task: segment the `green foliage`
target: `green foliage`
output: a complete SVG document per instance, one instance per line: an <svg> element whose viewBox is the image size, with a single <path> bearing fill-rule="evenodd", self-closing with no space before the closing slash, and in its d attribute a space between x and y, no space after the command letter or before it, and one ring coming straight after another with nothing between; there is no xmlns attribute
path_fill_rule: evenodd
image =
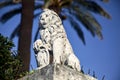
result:
<svg viewBox="0 0 120 80"><path fill-rule="evenodd" d="M11 50L14 45L12 41L8 40L8 38L3 37L0 33L0 80L15 80L20 77L20 75L23 73L19 72L19 71L22 66L22 63L19 57L16 52L12 52Z"/></svg>

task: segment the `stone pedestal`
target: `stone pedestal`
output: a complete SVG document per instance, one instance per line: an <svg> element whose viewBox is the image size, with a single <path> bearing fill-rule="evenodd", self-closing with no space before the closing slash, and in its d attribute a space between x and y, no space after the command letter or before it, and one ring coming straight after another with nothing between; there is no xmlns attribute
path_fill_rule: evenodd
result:
<svg viewBox="0 0 120 80"><path fill-rule="evenodd" d="M41 69L35 70L36 71L32 74L30 74L18 80L98 80L88 75L86 75L80 72L74 70L69 67L62 65L55 65L51 64Z"/></svg>

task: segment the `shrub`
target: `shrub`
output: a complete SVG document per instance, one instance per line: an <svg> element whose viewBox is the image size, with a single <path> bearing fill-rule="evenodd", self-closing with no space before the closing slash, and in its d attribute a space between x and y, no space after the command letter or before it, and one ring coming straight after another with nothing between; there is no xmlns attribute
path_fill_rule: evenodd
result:
<svg viewBox="0 0 120 80"><path fill-rule="evenodd" d="M20 78L20 74L21 74L23 73L19 72L21 67L22 67L22 63L18 55L17 56L17 52L10 50L13 48L11 47L15 47L14 46L13 42L9 40L10 39L3 37L0 33L0 80L15 80L19 78Z"/></svg>

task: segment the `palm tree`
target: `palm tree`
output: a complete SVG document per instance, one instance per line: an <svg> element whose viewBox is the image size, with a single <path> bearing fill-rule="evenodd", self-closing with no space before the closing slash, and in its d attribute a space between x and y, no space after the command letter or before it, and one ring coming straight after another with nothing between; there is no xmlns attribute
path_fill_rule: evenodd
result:
<svg viewBox="0 0 120 80"><path fill-rule="evenodd" d="M39 3L35 3L35 7L34 10L38 9L47 8L54 10L61 18L64 22L64 18L65 19L69 20L73 28L77 33L80 38L85 45L85 43L84 34L82 30L80 24L79 26L80 21L84 26L92 35L93 36L97 35L101 40L103 38L101 30L102 29L101 26L94 16L93 13L101 15L109 19L111 18L109 14L98 4L97 3L96 1L92 0L40 0ZM4 14L1 18L0 21L4 23L5 22L11 18L15 15L21 12L22 10L22 14L21 25L20 25L15 29L11 35L11 38L14 38L15 35L19 33L18 38L19 36L19 46L18 50L20 51L20 55L23 60L25 67L26 65L25 71L28 71L29 69L30 52L31 35L32 31L32 23L33 13L34 1L28 1L22 0L22 7L16 8L13 10L9 11L9 12ZM7 0L0 3L0 8L5 7L9 5L17 5L21 4L20 0L14 0L14 2L18 1L20 3L18 4L13 4L11 0ZM99 1L103 2L107 2L110 0L99 0ZM40 13L36 14L35 13L34 17L38 16ZM38 32L38 30L35 38L36 39ZM29 16L31 18L28 18L28 14ZM26 60L26 58L29 58L29 59ZM29 19L26 19L27 18ZM30 25L27 25L28 24ZM29 43L26 43L27 42Z"/></svg>

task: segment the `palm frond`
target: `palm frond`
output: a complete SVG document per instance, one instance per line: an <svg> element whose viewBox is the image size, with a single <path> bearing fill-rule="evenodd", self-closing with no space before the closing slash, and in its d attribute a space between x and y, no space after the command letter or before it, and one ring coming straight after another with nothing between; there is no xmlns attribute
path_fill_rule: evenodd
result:
<svg viewBox="0 0 120 80"><path fill-rule="evenodd" d="M21 0L12 0L14 4L15 3L19 3L23 1Z"/></svg>
<svg viewBox="0 0 120 80"><path fill-rule="evenodd" d="M96 35L101 39L103 38L101 30L102 29L100 24L98 22L93 16L91 13L92 12L99 14L109 19L112 17L98 4L93 0L73 0L75 1L69 0L42 0L40 1L44 1L45 7L49 8L47 7L50 6L52 4L57 3L57 5L59 1L59 5L56 7L60 6L58 7L63 8L67 6L68 9L68 5L69 7L68 11L69 10L71 10L71 12L70 16L68 15L69 20L72 26L77 33L79 37L85 45L85 42L84 35L80 26L79 25L78 21L80 21L89 32L90 30L90 32L94 38L95 34ZM21 7L17 8L16 8L6 13L0 18L0 22L4 23L14 16L15 15L19 14L20 12L21 14ZM12 0L8 0L6 1L4 1L0 3L0 8L5 7L3 6L14 5L14 4L13 2L12 4ZM15 32L20 29L16 27L16 28L11 35L11 39L12 39L17 35L19 34ZM38 4L40 5L35 5L35 10L37 9L41 9L43 7L43 3ZM33 40L36 40L38 36L39 30L38 28L35 36L35 39ZM74 19L73 21L71 14L72 15L74 16L77 21L78 19L77 23ZM98 0L104 2L105 2L105 3L110 1L108 0ZM35 13L34 18L38 16L39 16L40 13L37 14L36 15ZM70 7L69 5L70 3L71 5ZM13 0L14 1L15 1L17 0Z"/></svg>
<svg viewBox="0 0 120 80"><path fill-rule="evenodd" d="M38 9L42 9L43 5L44 4L38 4L40 5L36 5L34 9L34 10Z"/></svg>
<svg viewBox="0 0 120 80"><path fill-rule="evenodd" d="M20 11L23 9L19 8L17 9L15 9L11 10L3 15L0 20L0 22L4 23L14 16L15 15L22 12Z"/></svg>
<svg viewBox="0 0 120 80"><path fill-rule="evenodd" d="M85 41L84 34L81 28L80 29L80 25L74 20L73 19L71 16L68 16L70 23L72 26L72 27L76 32L79 38L81 39L84 44L86 44Z"/></svg>
<svg viewBox="0 0 120 80"><path fill-rule="evenodd" d="M14 4L13 4L12 0L6 0L8 1L4 0L6 1L1 1L0 4L0 8L2 8L9 5L16 5Z"/></svg>
<svg viewBox="0 0 120 80"><path fill-rule="evenodd" d="M22 7L11 10L3 15L0 19L0 22L5 23L6 22L11 18L16 15L21 13L22 8L20 8ZM37 5L35 6L35 10L38 9L40 9L42 7L42 3L41 5Z"/></svg>
<svg viewBox="0 0 120 80"><path fill-rule="evenodd" d="M44 0L44 3L46 3L50 0Z"/></svg>
<svg viewBox="0 0 120 80"><path fill-rule="evenodd" d="M74 6L70 7L73 9L72 14L73 15L74 15L77 20L82 22L82 23L85 27L86 29L90 31L93 36L95 36L95 33L101 40L103 37L101 31L101 26L97 21L92 15L91 13L87 11L77 7L72 7Z"/></svg>
<svg viewBox="0 0 120 80"><path fill-rule="evenodd" d="M66 7L68 7L72 2L72 0L61 0L59 4L59 5L61 8Z"/></svg>
<svg viewBox="0 0 120 80"><path fill-rule="evenodd" d="M80 5L81 5L89 10L93 12L101 15L109 19L111 19L111 16L99 5L94 1L89 0L91 1L88 0L84 1L85 0L75 0L75 4ZM102 0L105 1L107 0Z"/></svg>
<svg viewBox="0 0 120 80"><path fill-rule="evenodd" d="M44 0L44 8L47 8L54 3L56 3L57 0Z"/></svg>
<svg viewBox="0 0 120 80"><path fill-rule="evenodd" d="M10 36L11 41L14 37L15 39L15 36L19 36L20 24L18 24L18 25L13 31Z"/></svg>
<svg viewBox="0 0 120 80"><path fill-rule="evenodd" d="M106 3L110 1L108 0L101 0L101 1Z"/></svg>
<svg viewBox="0 0 120 80"><path fill-rule="evenodd" d="M96 36L95 35L94 31L88 22L87 24L87 21L83 21L86 19L84 19L84 15L82 14L81 13L79 9L78 8L74 8L73 6L72 10L73 9L71 12L71 14L75 16L75 18L83 24L85 28L91 32L92 36ZM78 12L78 13L77 14L77 12Z"/></svg>

